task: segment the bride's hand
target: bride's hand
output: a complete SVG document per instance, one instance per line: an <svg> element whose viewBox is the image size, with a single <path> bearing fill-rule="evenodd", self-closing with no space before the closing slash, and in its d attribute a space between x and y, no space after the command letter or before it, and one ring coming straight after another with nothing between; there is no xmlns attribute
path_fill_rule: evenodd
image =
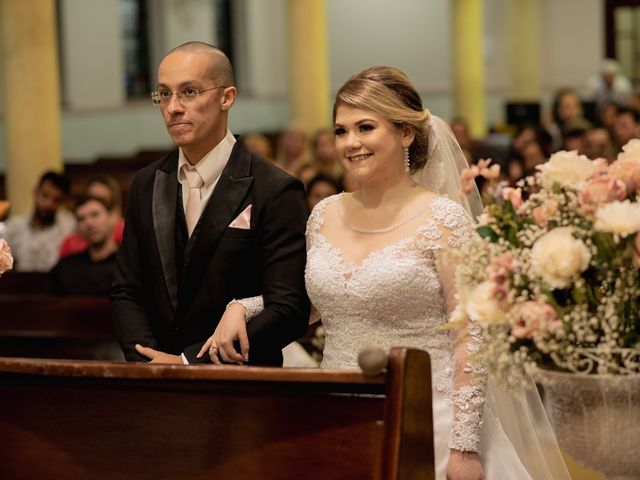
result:
<svg viewBox="0 0 640 480"><path fill-rule="evenodd" d="M476 452L464 452L457 450L451 450L447 466L446 476L447 480L487 480L478 455Z"/></svg>
<svg viewBox="0 0 640 480"><path fill-rule="evenodd" d="M211 361L215 364L221 364L221 359L226 362L242 364L244 362L248 361L249 343L246 329L245 314L245 307L238 303L232 303L225 311L218 324L212 336L204 343L197 356L199 358L208 351ZM239 353L234 349L234 341L239 341L241 353Z"/></svg>

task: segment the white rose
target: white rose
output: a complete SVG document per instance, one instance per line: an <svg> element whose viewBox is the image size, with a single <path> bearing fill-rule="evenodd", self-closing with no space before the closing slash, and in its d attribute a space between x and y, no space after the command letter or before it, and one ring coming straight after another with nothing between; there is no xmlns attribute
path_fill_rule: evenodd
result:
<svg viewBox="0 0 640 480"><path fill-rule="evenodd" d="M579 182L586 180L592 176L595 169L593 162L583 155L579 155L576 151L561 151L552 155L548 161L536 167L540 172L540 177L542 185L545 189L550 189L554 183L558 183L562 186L573 186Z"/></svg>
<svg viewBox="0 0 640 480"><path fill-rule="evenodd" d="M596 230L613 233L625 237L636 232L640 231L640 203L632 203L628 200L621 202L612 202L604 205L596 211L594 227Z"/></svg>
<svg viewBox="0 0 640 480"><path fill-rule="evenodd" d="M500 304L495 297L495 284L489 281L485 281L476 286L471 292L466 304L466 310L467 314L471 320L484 324L505 323L506 319L505 313Z"/></svg>
<svg viewBox="0 0 640 480"><path fill-rule="evenodd" d="M632 139L626 144L622 148L622 152L619 153L617 159L625 159L632 160L640 162L640 139Z"/></svg>
<svg viewBox="0 0 640 480"><path fill-rule="evenodd" d="M587 247L581 240L574 238L571 232L571 228L562 227L551 230L541 237L534 243L531 253L531 257L533 272L554 288L563 288L569 285L573 277L587 268L591 259L591 255Z"/></svg>

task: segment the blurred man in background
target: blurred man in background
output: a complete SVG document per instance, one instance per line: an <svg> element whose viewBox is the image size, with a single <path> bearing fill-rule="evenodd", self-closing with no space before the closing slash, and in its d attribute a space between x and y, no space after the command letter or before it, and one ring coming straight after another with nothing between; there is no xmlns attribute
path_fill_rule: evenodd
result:
<svg viewBox="0 0 640 480"><path fill-rule="evenodd" d="M75 221L72 214L61 208L69 193L70 183L66 177L55 172L49 171L42 175L34 191L34 207L31 213L23 215L10 217L6 224L5 238L11 246L17 271L38 271L47 272L58 262L60 246L63 240L75 227Z"/></svg>

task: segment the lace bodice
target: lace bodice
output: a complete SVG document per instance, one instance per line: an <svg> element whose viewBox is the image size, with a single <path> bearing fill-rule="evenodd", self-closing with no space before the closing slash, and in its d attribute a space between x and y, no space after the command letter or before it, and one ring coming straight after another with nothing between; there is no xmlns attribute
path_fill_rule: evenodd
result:
<svg viewBox="0 0 640 480"><path fill-rule="evenodd" d="M447 394L452 402L454 418L450 448L468 451L479 451L479 433L483 403L483 389L472 378L466 362L466 355L473 346L467 335L462 342L454 342L455 332L439 328L446 322L453 298L453 267L439 260L443 247L460 247L471 235L473 224L465 210L455 202L442 197L432 200L424 222L414 235L372 252L357 264L345 263L341 251L330 243L321 233L326 207L342 196L337 194L320 202L310 216L307 227L308 260L305 275L307 291L312 302L319 312L326 334L322 368L357 368L357 354L366 345L378 345L386 349L396 346L416 347L428 351L431 357L433 387Z"/></svg>

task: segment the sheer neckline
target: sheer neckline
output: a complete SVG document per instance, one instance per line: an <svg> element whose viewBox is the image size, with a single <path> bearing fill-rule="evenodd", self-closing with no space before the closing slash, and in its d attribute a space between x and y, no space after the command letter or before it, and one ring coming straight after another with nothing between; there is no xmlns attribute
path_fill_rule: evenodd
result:
<svg viewBox="0 0 640 480"><path fill-rule="evenodd" d="M320 231L325 222L324 215L326 206L336 202L345 195L345 191L341 193L330 197L317 206L319 210L317 213L320 220L314 233L318 240L336 255L341 266L345 271L345 278L350 278L375 256L384 254L393 249L401 249L410 245L418 240L420 233L425 226L433 220L431 215L423 222L409 235L375 249L369 251L359 259L345 259L344 250L334 244ZM436 196L429 201L422 213L429 211L434 203L443 197ZM335 208L340 208L337 204Z"/></svg>
<svg viewBox="0 0 640 480"><path fill-rule="evenodd" d="M370 251L360 259L358 261L345 259L343 250L331 243L331 242L324 234L317 232L317 236L319 241L324 244L326 248L334 253L338 259L341 266L345 271L345 278L350 278L375 256L380 255L395 248L404 247L414 242L417 238L418 233L403 238L397 241L376 249Z"/></svg>

